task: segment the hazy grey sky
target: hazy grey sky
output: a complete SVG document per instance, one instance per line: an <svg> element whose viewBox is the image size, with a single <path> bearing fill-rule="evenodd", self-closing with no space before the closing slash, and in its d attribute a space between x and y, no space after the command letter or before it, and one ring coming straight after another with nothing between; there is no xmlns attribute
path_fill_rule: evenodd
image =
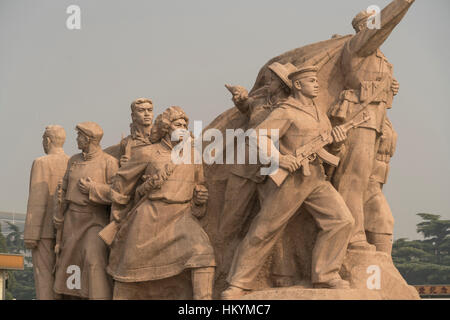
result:
<svg viewBox="0 0 450 320"><path fill-rule="evenodd" d="M251 88L261 66L271 58L288 50L329 38L333 33L345 34L352 33L351 20L357 12L373 4L383 7L390 2L386 0L320 0L312 1L292 0L264 1L260 0L122 1L92 0L88 1L44 0L0 0L0 130L2 149L0 172L0 211L26 212L29 172L33 158L43 155L41 137L46 124L60 124L65 127L68 137L65 147L67 154L77 153L74 127L79 121L97 121L105 131L103 147L116 143L129 129L130 102L137 97L149 97L154 101L156 114L171 105L181 105L193 120L203 120L205 125L232 105L223 83L235 83ZM415 226L419 220L414 214L421 212L435 213L450 219L450 155L448 123L450 119L449 102L450 67L449 56L450 23L448 19L450 4L449 0L417 1L381 49L394 65L395 76L400 81L400 92L389 115L399 135L397 152L392 161L390 180L384 189L396 219L395 237L417 238ZM66 9L71 3L81 7L81 30L67 30L66 25Z"/></svg>

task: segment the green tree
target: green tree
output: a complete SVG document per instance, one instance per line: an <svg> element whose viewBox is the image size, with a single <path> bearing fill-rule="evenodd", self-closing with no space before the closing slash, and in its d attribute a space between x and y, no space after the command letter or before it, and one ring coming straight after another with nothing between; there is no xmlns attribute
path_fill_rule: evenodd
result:
<svg viewBox="0 0 450 320"><path fill-rule="evenodd" d="M24 252L25 248L24 245L23 234L20 230L18 226L12 223L8 222L6 222L10 228L11 232L7 235L6 240L7 247L10 253L14 253L18 254L19 253Z"/></svg>
<svg viewBox="0 0 450 320"><path fill-rule="evenodd" d="M432 246L437 264L442 264L442 256L448 254L449 245L450 239L450 220L440 220L441 216L427 213L420 213L418 214L424 221L418 224L417 225L417 232L422 234L428 243L429 242Z"/></svg>
<svg viewBox="0 0 450 320"><path fill-rule="evenodd" d="M396 240L393 245L392 256L394 263L407 282L411 284L445 284L450 283L450 258L449 254L450 237L449 233L450 225L450 220L441 220L439 215L424 213L418 213L423 221L417 224L417 232L424 236L424 240L410 240L403 238Z"/></svg>
<svg viewBox="0 0 450 320"><path fill-rule="evenodd" d="M2 224L0 221L0 253L6 253L7 251L7 244L6 239L3 234L2 231Z"/></svg>

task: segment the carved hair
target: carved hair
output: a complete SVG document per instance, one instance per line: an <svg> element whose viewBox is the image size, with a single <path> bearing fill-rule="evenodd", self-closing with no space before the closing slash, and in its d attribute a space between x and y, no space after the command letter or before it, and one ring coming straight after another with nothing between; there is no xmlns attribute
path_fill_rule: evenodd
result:
<svg viewBox="0 0 450 320"><path fill-rule="evenodd" d="M353 18L352 23L352 25L355 31L358 32L359 32L359 27L363 24L367 24L367 22L371 14L364 10L360 12Z"/></svg>
<svg viewBox="0 0 450 320"><path fill-rule="evenodd" d="M53 144L57 147L61 147L63 146L66 139L66 133L63 127L59 125L48 125L45 129L44 135L45 137L49 137Z"/></svg>
<svg viewBox="0 0 450 320"><path fill-rule="evenodd" d="M158 142L168 133L171 123L175 121L180 119L184 119L188 124L189 119L183 109L178 106L171 106L165 110L162 114L158 115L152 128L151 133L150 139L152 143Z"/></svg>
<svg viewBox="0 0 450 320"><path fill-rule="evenodd" d="M130 108L131 106L131 111L134 112L137 105L141 105L142 104L148 103L152 105L153 105L153 103L150 99L144 98L138 98L132 102Z"/></svg>

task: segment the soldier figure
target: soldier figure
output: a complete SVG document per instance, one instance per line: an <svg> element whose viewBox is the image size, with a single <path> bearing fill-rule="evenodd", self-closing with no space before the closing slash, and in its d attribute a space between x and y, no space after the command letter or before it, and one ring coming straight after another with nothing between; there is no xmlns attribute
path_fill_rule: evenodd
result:
<svg viewBox="0 0 450 320"><path fill-rule="evenodd" d="M78 147L82 152L71 157L69 161L62 185L62 205L54 219L57 230L57 243L55 249L57 256L54 291L65 296L89 299L112 299L112 282L106 271L108 251L105 244L97 234L110 220L110 184L118 169L118 160L104 152L99 145L104 132L99 125L93 122L83 122L76 125ZM71 274L75 279L72 286L68 286Z"/></svg>
<svg viewBox="0 0 450 320"><path fill-rule="evenodd" d="M257 192L257 183L261 183L265 177L259 174L261 166L257 164L248 164L248 156L245 164L236 164L231 168L224 196L225 202L220 216L218 245L222 247L226 245L229 247L223 248L228 254L233 254L235 247L232 242L234 236L239 232L242 225L250 213L248 207L251 200ZM249 97L245 88L238 86L234 87L230 90L233 95L232 99L239 111L248 117L248 126L244 129L253 129L272 112L278 102L288 97L290 92L291 82L288 78L289 74L297 68L289 63L285 65L275 62L269 66L268 76L271 80L269 85L258 90ZM220 265L229 268L230 261L225 257ZM249 148L247 143L246 148L248 152Z"/></svg>
<svg viewBox="0 0 450 320"><path fill-rule="evenodd" d="M51 125L46 127L43 137L43 147L44 151L47 155L36 159L33 163L30 176L30 182L26 221L24 235L25 248L32 249L32 256L37 300L51 300L55 298L53 290L54 277L53 276L53 269L55 261L54 246L55 248L55 234L53 220L54 197L59 181L63 179L69 157L64 153L63 146L65 141L66 135L64 128L58 125Z"/></svg>
<svg viewBox="0 0 450 320"><path fill-rule="evenodd" d="M306 168L301 172L296 157L296 150L320 135L332 136L338 144L347 138L340 128L333 129L326 115L315 105L313 98L318 96L317 67L305 67L288 75L292 82L292 95L280 104L256 129L259 138L258 147L262 147L260 129L266 129L267 134L266 138L270 144L270 129L279 129L280 142L279 166L290 172L285 181L279 186L271 178L258 186L264 196L262 202L261 209L253 220L248 232L235 253L228 279L230 287L221 294L223 299L235 299L252 289L252 285L263 265L277 242L290 219L301 206L310 213L320 229L313 249L312 268L312 282L316 288L349 288L348 282L342 279L338 273L344 258L354 221L343 199L326 179L320 156L315 155L309 159L310 173L306 175Z"/></svg>
<svg viewBox="0 0 450 320"><path fill-rule="evenodd" d="M344 44L341 61L341 65L344 76L345 89L341 94L340 102L329 111L333 122L339 124L355 117L362 116L362 110L369 114L370 120L349 133L346 143L347 151L335 173L332 179L332 183L343 197L355 220L355 228L349 244L349 249L374 250L373 246L367 243L364 227L364 195L369 183L369 178L373 170L373 165L377 148L378 138L381 134L387 109L392 103L393 96L398 92L398 83L393 77L392 65L388 61L379 48L404 16L414 0L393 0L381 13L381 29L369 29L367 25L369 14L364 10L354 18L352 24L356 32L354 36Z"/></svg>

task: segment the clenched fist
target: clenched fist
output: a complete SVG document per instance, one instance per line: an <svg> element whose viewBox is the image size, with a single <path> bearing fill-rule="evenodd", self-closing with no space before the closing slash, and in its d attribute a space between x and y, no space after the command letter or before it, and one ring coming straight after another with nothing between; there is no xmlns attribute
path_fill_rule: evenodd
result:
<svg viewBox="0 0 450 320"><path fill-rule="evenodd" d="M337 143L341 143L347 139L347 135L345 131L343 130L342 126L337 126L332 129L331 133L333 140L333 142Z"/></svg>
<svg viewBox="0 0 450 320"><path fill-rule="evenodd" d="M399 86L400 86L398 81L394 78L391 85L391 89L394 95L397 95L399 91Z"/></svg>
<svg viewBox="0 0 450 320"><path fill-rule="evenodd" d="M208 194L208 189L203 185L196 185L194 189L194 203L197 205L202 205L206 203L208 199L209 195Z"/></svg>

